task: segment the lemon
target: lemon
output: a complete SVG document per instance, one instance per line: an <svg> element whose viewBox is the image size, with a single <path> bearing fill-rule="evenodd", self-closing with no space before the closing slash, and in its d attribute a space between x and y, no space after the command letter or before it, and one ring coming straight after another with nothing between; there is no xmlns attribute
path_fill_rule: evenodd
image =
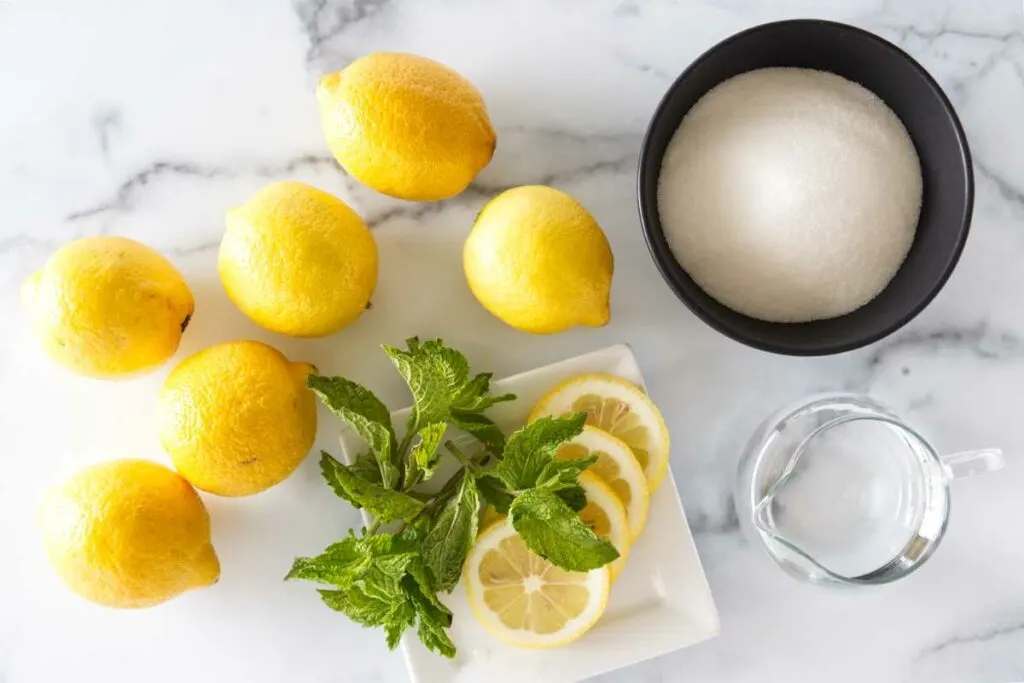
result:
<svg viewBox="0 0 1024 683"><path fill-rule="evenodd" d="M423 201L444 199L462 192L493 157L496 140L481 94L472 84L452 69L429 59L412 54L379 52L357 59L341 71L323 76L317 90L323 132L331 152L348 173L364 184L382 193L402 199Z"/></svg>
<svg viewBox="0 0 1024 683"><path fill-rule="evenodd" d="M313 444L317 425L315 396L305 387L307 375L315 369L309 364L290 362L277 350L256 341L238 341L215 345L189 357L171 372L160 392L158 410L159 438L177 470L197 488L222 496L242 496L260 492L283 480L301 463Z"/></svg>
<svg viewBox="0 0 1024 683"><path fill-rule="evenodd" d="M553 188L541 186L523 186L506 191L487 203L478 216L464 246L463 265L470 289L483 306L502 321L519 330L535 333L558 333L576 325L601 326L610 321L609 300L613 269L613 255L605 235L593 217L572 197Z"/></svg>
<svg viewBox="0 0 1024 683"><path fill-rule="evenodd" d="M598 476L588 471L583 471L577 480L587 496L587 504L579 513L581 520L589 526L597 536L607 539L619 551L619 557L608 565L610 570L612 580L616 579L624 567L631 546L632 538L624 506L609 485Z"/></svg>
<svg viewBox="0 0 1024 683"><path fill-rule="evenodd" d="M667 474L670 443L668 431L660 411L642 390L627 380L608 374L584 374L569 379L549 391L535 406L531 412L529 422L547 415L566 416L578 412L587 412L586 424L600 428L621 440L629 447L644 470L650 491L657 489Z"/></svg>
<svg viewBox="0 0 1024 683"><path fill-rule="evenodd" d="M259 191L245 205L229 211L219 253L219 269L222 282L230 298L253 321L269 330L288 335L304 337L322 336L335 332L355 320L367 307L376 285L378 273L378 253L374 238L360 217L341 200L311 186L297 182L277 182Z"/></svg>
<svg viewBox="0 0 1024 683"><path fill-rule="evenodd" d="M152 606L166 601L188 590L209 586L218 580L220 573L219 561L211 543L209 516L200 498L186 480L166 467L146 460L124 459L98 464L82 470L46 494L40 513L40 524L48 557L59 576L73 591L93 602L110 607L133 608Z"/></svg>
<svg viewBox="0 0 1024 683"><path fill-rule="evenodd" d="M586 471L597 476L609 486L623 506L627 520L631 539L637 539L645 524L649 505L649 492L646 478L642 468L630 448L619 439L598 428L587 425L581 434L560 446L557 451L558 459L578 459L592 454L597 456L597 462Z"/></svg>
<svg viewBox="0 0 1024 683"><path fill-rule="evenodd" d="M114 378L152 369L162 364L175 353L194 310L193 296L181 274L168 260L151 248L136 241L121 237L101 236L78 239L58 249L41 269L31 276L22 289L22 300L30 315L35 334L51 357L64 366L80 374L103 378Z"/></svg>
<svg viewBox="0 0 1024 683"><path fill-rule="evenodd" d="M515 646L534 648L551 648L565 645L583 636L598 620L606 608L611 581L610 569L606 566L587 572L566 572L531 552L512 527L510 522L493 524L478 537L467 558L463 574L468 600L475 617L496 638Z"/></svg>

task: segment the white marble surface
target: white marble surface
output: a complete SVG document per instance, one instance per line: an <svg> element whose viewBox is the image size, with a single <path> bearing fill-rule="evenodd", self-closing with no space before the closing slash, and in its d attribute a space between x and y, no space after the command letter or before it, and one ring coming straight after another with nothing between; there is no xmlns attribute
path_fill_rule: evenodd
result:
<svg viewBox="0 0 1024 683"><path fill-rule="evenodd" d="M519 0L501 3L433 0L181 0L177 2L0 2L0 444L0 681L306 681L399 682L407 679L400 656L388 654L378 633L363 631L319 605L312 589L280 581L293 556L317 550L358 520L320 481L312 458L288 482L263 495L243 500L208 499L224 571L219 585L152 610L122 613L93 607L63 589L42 560L31 520L42 487L84 462L119 456L163 457L152 428L155 393L167 369L132 382L104 383L75 378L50 365L29 338L17 301L17 285L59 245L80 235L129 234L164 251L182 268L197 295L198 309L178 358L216 341L249 336L371 385L397 406L406 399L377 344L436 334L467 352L476 367L506 374L623 340L633 345L674 437L673 467L723 620L717 640L599 679L605 681L753 681L1003 682L1024 680L1024 400L1024 127L1024 38L1020 0L682 0ZM941 81L960 112L976 157L977 199L972 233L958 271L932 306L904 330L871 348L831 359L788 359L745 349L705 328L677 302L656 273L639 233L634 186L636 157L645 122L671 79L700 52L729 34L764 20L814 15L851 22L895 39ZM840 388L869 392L901 409L947 449L999 444L1010 454L1003 474L956 483L952 524L943 547L920 573L900 584L866 592L834 593L799 585L768 564L738 534L729 496L737 444L764 412L809 392ZM318 75L376 48L419 52L448 63L472 79L484 94L499 135L498 155L468 193L448 202L420 206L384 199L342 175L321 140L312 89ZM353 327L325 340L303 341L280 338L256 328L228 303L215 274L215 259L224 211L276 177L304 179L347 198L372 224L382 252L382 276L374 308ZM607 229L617 257L611 325L540 339L506 329L474 303L460 272L460 245L476 211L499 188L527 182L551 183L575 194ZM336 422L324 415L318 443L333 448Z"/></svg>

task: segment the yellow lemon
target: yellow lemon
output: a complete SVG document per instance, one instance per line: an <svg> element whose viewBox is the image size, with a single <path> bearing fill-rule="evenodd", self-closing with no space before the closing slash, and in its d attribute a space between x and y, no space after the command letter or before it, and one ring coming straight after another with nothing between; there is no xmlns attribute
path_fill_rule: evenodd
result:
<svg viewBox="0 0 1024 683"><path fill-rule="evenodd" d="M164 602L188 590L209 586L218 580L220 573L219 561L211 543L209 516L200 498L186 480L166 467L146 460L122 459L103 463L84 469L47 494L40 512L40 522L47 554L58 575L73 591L93 602L110 607L131 608L147 607Z"/></svg>
<svg viewBox="0 0 1024 683"><path fill-rule="evenodd" d="M514 646L533 648L550 648L563 646L576 640L592 628L606 609L611 581L611 573L607 565L588 572L570 572L562 570L530 551L509 522L494 523L478 537L467 558L463 572L463 580L474 617L495 637Z"/></svg>
<svg viewBox="0 0 1024 683"><path fill-rule="evenodd" d="M501 320L519 330L535 333L557 333L576 325L601 326L610 321L609 300L613 269L613 254L604 233L592 216L572 196L546 186L523 186L506 191L484 205L464 246L463 265L470 289L483 306Z"/></svg>
<svg viewBox="0 0 1024 683"><path fill-rule="evenodd" d="M150 247L123 237L100 236L79 239L58 249L41 269L31 276L22 289L22 301L30 315L35 334L51 358L77 373L100 378L114 378L153 369L173 355L194 311L194 298L180 272L165 258Z"/></svg>
<svg viewBox="0 0 1024 683"><path fill-rule="evenodd" d="M572 377L551 390L533 407L528 422L547 415L567 416L577 412L587 412L586 423L609 433L629 446L644 471L650 491L654 491L664 480L668 469L670 441L668 431L660 411L641 389L627 380L612 375L593 373Z"/></svg>
<svg viewBox="0 0 1024 683"><path fill-rule="evenodd" d="M625 508L610 486L594 473L585 470L579 476L578 481L587 498L587 504L579 513L581 520L589 526L597 536L607 539L619 553L619 557L609 565L612 580L616 579L624 567L632 542L632 538Z"/></svg>
<svg viewBox="0 0 1024 683"><path fill-rule="evenodd" d="M260 492L282 481L301 463L314 443L317 422L315 397L306 387L306 377L314 368L309 364L291 362L275 349L256 341L239 341L215 345L189 357L171 372L160 392L158 411L159 436L176 469L198 489L224 496L242 496Z"/></svg>
<svg viewBox="0 0 1024 683"><path fill-rule="evenodd" d="M245 205L229 211L219 253L219 269L222 282L229 296L244 313L259 325L278 333L303 337L323 336L335 332L355 320L367 307L377 282L378 256L375 240L361 218L340 199L306 184L295 182L277 182L259 191Z"/></svg>
<svg viewBox="0 0 1024 683"><path fill-rule="evenodd" d="M558 459L578 459L594 454L598 461L586 471L600 477L612 490L623 506L627 517L631 540L637 538L645 525L649 504L649 489L643 469L630 448L621 440L593 426L586 425L582 433L558 447L557 454Z"/></svg>
<svg viewBox="0 0 1024 683"><path fill-rule="evenodd" d="M491 159L495 148L496 138L481 95L472 84L452 69L426 58L411 54L382 52L368 55L354 61L343 70L322 77L317 90L323 131L331 152L348 173L364 184L382 193L402 199L424 201L445 199L462 192Z"/></svg>

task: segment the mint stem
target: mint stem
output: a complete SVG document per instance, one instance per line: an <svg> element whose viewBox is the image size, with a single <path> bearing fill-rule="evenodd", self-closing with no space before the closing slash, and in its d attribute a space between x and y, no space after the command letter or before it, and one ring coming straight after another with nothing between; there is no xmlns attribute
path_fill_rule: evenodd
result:
<svg viewBox="0 0 1024 683"><path fill-rule="evenodd" d="M398 451L398 456L401 458L405 456L410 446L415 434L415 430L410 430L403 438L399 446Z"/></svg>
<svg viewBox="0 0 1024 683"><path fill-rule="evenodd" d="M475 461L468 457L450 440L449 440L444 443L446 449L465 467L471 472L475 472L479 471L479 467Z"/></svg>

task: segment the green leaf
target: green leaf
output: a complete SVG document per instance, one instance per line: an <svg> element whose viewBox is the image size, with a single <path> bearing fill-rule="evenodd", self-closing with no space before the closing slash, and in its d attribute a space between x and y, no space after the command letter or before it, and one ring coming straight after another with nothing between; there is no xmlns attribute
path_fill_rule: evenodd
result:
<svg viewBox="0 0 1024 683"><path fill-rule="evenodd" d="M570 460L551 460L544 468L538 478L536 486L540 488L545 488L556 491L577 486L579 474L597 462L597 455L591 454L584 457Z"/></svg>
<svg viewBox="0 0 1024 683"><path fill-rule="evenodd" d="M503 457L494 471L510 490L522 490L534 487L545 470L554 459L557 447L582 432L586 417L586 413L577 413L568 419L545 417L521 428L510 436L504 450Z"/></svg>
<svg viewBox="0 0 1024 683"><path fill-rule="evenodd" d="M447 428L447 422L439 422L426 425L418 431L419 441L413 446L409 456L409 460L413 467L421 475L415 475L418 481L425 481L430 479L434 474L441 457L439 449Z"/></svg>
<svg viewBox="0 0 1024 683"><path fill-rule="evenodd" d="M418 618L418 635L425 646L436 653L448 658L453 658L455 654L455 647L447 633L447 629L451 626L452 616L449 610L424 594L418 584L407 581L405 585L408 598L413 605Z"/></svg>
<svg viewBox="0 0 1024 683"><path fill-rule="evenodd" d="M486 395L489 391L492 373L479 373L463 385L459 392L454 404L468 409L478 399Z"/></svg>
<svg viewBox="0 0 1024 683"><path fill-rule="evenodd" d="M615 560L620 554L608 540L598 537L556 493L547 489L532 489L518 496L510 507L510 518L514 528L531 550L566 571L589 571Z"/></svg>
<svg viewBox="0 0 1024 683"><path fill-rule="evenodd" d="M438 339L421 345L416 337L406 341L408 349L404 350L384 344L384 349L407 384L412 395L414 404L408 427L408 432L415 432L425 425L448 420L451 405L468 376L468 363L462 354L446 347Z"/></svg>
<svg viewBox="0 0 1024 683"><path fill-rule="evenodd" d="M329 409L344 421L366 441L377 460L383 486L393 488L399 480L398 455L395 451L397 441L394 434L389 412L384 404L371 392L363 386L342 377L327 377L309 374L306 385L315 392Z"/></svg>
<svg viewBox="0 0 1024 683"><path fill-rule="evenodd" d="M491 453L500 454L505 447L505 438L502 432L491 419L480 413L468 412L453 407L451 415L451 421L458 428L470 434L486 446Z"/></svg>
<svg viewBox="0 0 1024 683"><path fill-rule="evenodd" d="M480 412L498 403L514 400L516 398L514 394L506 394L495 396L487 396L492 373L482 373L477 375L464 385L453 402L451 407L467 412Z"/></svg>
<svg viewBox="0 0 1024 683"><path fill-rule="evenodd" d="M382 475L375 456L372 453L366 452L358 455L348 468L357 476L368 481L378 484L382 484Z"/></svg>
<svg viewBox="0 0 1024 683"><path fill-rule="evenodd" d="M320 555L310 558L295 558L291 571L285 576L286 580L301 579L323 584L331 584L344 587L350 586L370 565L370 561L356 550L352 543L353 536L330 546Z"/></svg>
<svg viewBox="0 0 1024 683"><path fill-rule="evenodd" d="M504 484L499 478L491 474L484 474L477 477L477 485L479 492L485 501L494 507L497 512L502 515L506 515L514 497L510 492L505 489Z"/></svg>
<svg viewBox="0 0 1024 683"><path fill-rule="evenodd" d="M321 468L323 477L336 493L357 508L364 508L384 523L400 519L408 522L417 516L425 506L423 502L413 497L359 477L356 473L326 453L322 451Z"/></svg>
<svg viewBox="0 0 1024 683"><path fill-rule="evenodd" d="M434 519L433 524L422 543L422 552L425 563L432 573L436 590L440 592L450 592L458 582L467 555L476 537L480 500L475 479L470 472L463 471L458 492L446 502Z"/></svg>
<svg viewBox="0 0 1024 683"><path fill-rule="evenodd" d="M560 498L573 510L578 512L584 509L587 504L587 499L584 490L580 485L564 488L555 493Z"/></svg>
<svg viewBox="0 0 1024 683"><path fill-rule="evenodd" d="M386 636L386 643L389 650L394 650L398 645L405 630L413 624L415 619L407 621L405 618L398 620L390 621L384 625ZM403 618L410 607L407 606L403 606Z"/></svg>

